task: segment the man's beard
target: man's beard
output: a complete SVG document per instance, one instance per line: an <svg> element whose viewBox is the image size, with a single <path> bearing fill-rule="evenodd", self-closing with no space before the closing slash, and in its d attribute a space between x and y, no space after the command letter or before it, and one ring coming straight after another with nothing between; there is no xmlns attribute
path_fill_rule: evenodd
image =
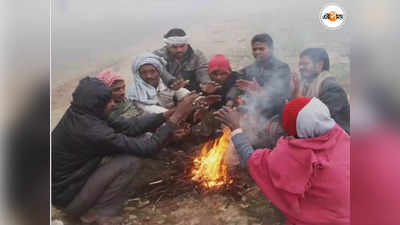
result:
<svg viewBox="0 0 400 225"><path fill-rule="evenodd" d="M178 53L180 54L175 54L174 57L176 59L181 60L184 56L186 54L182 53Z"/></svg>
<svg viewBox="0 0 400 225"><path fill-rule="evenodd" d="M147 81L146 82L155 88L157 88L159 86L159 82L161 81L149 80Z"/></svg>
<svg viewBox="0 0 400 225"><path fill-rule="evenodd" d="M305 81L309 83L311 83L319 74L318 72L312 71L314 72L301 73L301 78Z"/></svg>

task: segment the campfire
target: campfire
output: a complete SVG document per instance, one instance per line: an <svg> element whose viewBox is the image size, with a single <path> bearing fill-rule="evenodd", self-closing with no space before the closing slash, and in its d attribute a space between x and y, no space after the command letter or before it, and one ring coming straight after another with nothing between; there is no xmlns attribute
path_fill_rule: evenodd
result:
<svg viewBox="0 0 400 225"><path fill-rule="evenodd" d="M192 180L200 183L204 187L210 189L218 189L225 186L229 185L233 183L233 179L229 177L228 171L228 167L225 161L225 154L227 150L231 144L231 132L229 128L224 128L222 136L214 140L210 140L204 144L199 155L193 160L193 167L191 171Z"/></svg>
<svg viewBox="0 0 400 225"><path fill-rule="evenodd" d="M245 171L237 167L239 162L237 156L230 151L234 151L231 139L231 132L229 128L224 128L221 137L207 141L206 143L200 146L194 146L186 151L180 150L172 151L162 150L163 158L166 159L165 170L161 171L157 179L141 187L132 197L146 199L155 204L159 202L161 199L172 198L186 194L190 195L197 194L201 195L212 192L217 192L221 194L229 196L238 201L240 201L243 195L250 190L248 183L250 179ZM194 152L198 153L193 156Z"/></svg>

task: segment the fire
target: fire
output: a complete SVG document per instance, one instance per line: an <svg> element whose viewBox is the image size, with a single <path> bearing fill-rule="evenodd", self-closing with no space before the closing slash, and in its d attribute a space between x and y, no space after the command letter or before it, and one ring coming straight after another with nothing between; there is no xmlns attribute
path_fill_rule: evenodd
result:
<svg viewBox="0 0 400 225"><path fill-rule="evenodd" d="M226 151L231 144L230 135L231 137L231 132L229 128L224 128L223 134L220 138L213 140L208 141L202 148L199 156L194 159L194 167L192 170L192 180L201 182L201 185L208 188L217 188L227 184L231 184L233 181L228 175L228 168L225 162L224 157Z"/></svg>

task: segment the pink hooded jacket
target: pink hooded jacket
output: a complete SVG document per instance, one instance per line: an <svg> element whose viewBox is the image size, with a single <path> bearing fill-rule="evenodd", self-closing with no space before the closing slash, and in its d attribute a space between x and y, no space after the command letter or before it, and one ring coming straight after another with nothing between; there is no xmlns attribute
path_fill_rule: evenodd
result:
<svg viewBox="0 0 400 225"><path fill-rule="evenodd" d="M272 202L279 209L286 215L286 225L350 225L350 219L350 137L340 126L336 125L325 134L314 138L306 138L296 139L292 137L282 137L278 142L274 150L266 149L256 150L251 156L248 161L248 167L251 175L263 192Z"/></svg>

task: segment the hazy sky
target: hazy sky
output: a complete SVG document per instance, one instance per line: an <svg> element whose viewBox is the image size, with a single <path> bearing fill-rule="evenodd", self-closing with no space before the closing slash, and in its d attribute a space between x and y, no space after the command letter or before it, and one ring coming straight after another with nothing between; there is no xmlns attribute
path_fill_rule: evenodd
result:
<svg viewBox="0 0 400 225"><path fill-rule="evenodd" d="M145 40L161 39L162 35L172 27L190 28L195 35L207 33L208 30L196 30L196 26L201 27L205 24L223 24L227 21L233 20L238 23L254 28L254 32L262 31L267 32L280 31L279 36L285 37L284 28L288 30L299 29L298 36L310 36L314 31L319 32L324 29L320 26L318 19L318 12L324 4L317 0L305 1L300 5L298 1L293 0L279 1L251 0L241 1L219 0L146 0L87 0L83 1L77 0L54 0L52 23L52 52L54 67L53 74L60 74L63 69L69 66L87 61L96 61L96 57L111 52L116 53L131 46L139 45ZM231 38L228 34L226 38Z"/></svg>

